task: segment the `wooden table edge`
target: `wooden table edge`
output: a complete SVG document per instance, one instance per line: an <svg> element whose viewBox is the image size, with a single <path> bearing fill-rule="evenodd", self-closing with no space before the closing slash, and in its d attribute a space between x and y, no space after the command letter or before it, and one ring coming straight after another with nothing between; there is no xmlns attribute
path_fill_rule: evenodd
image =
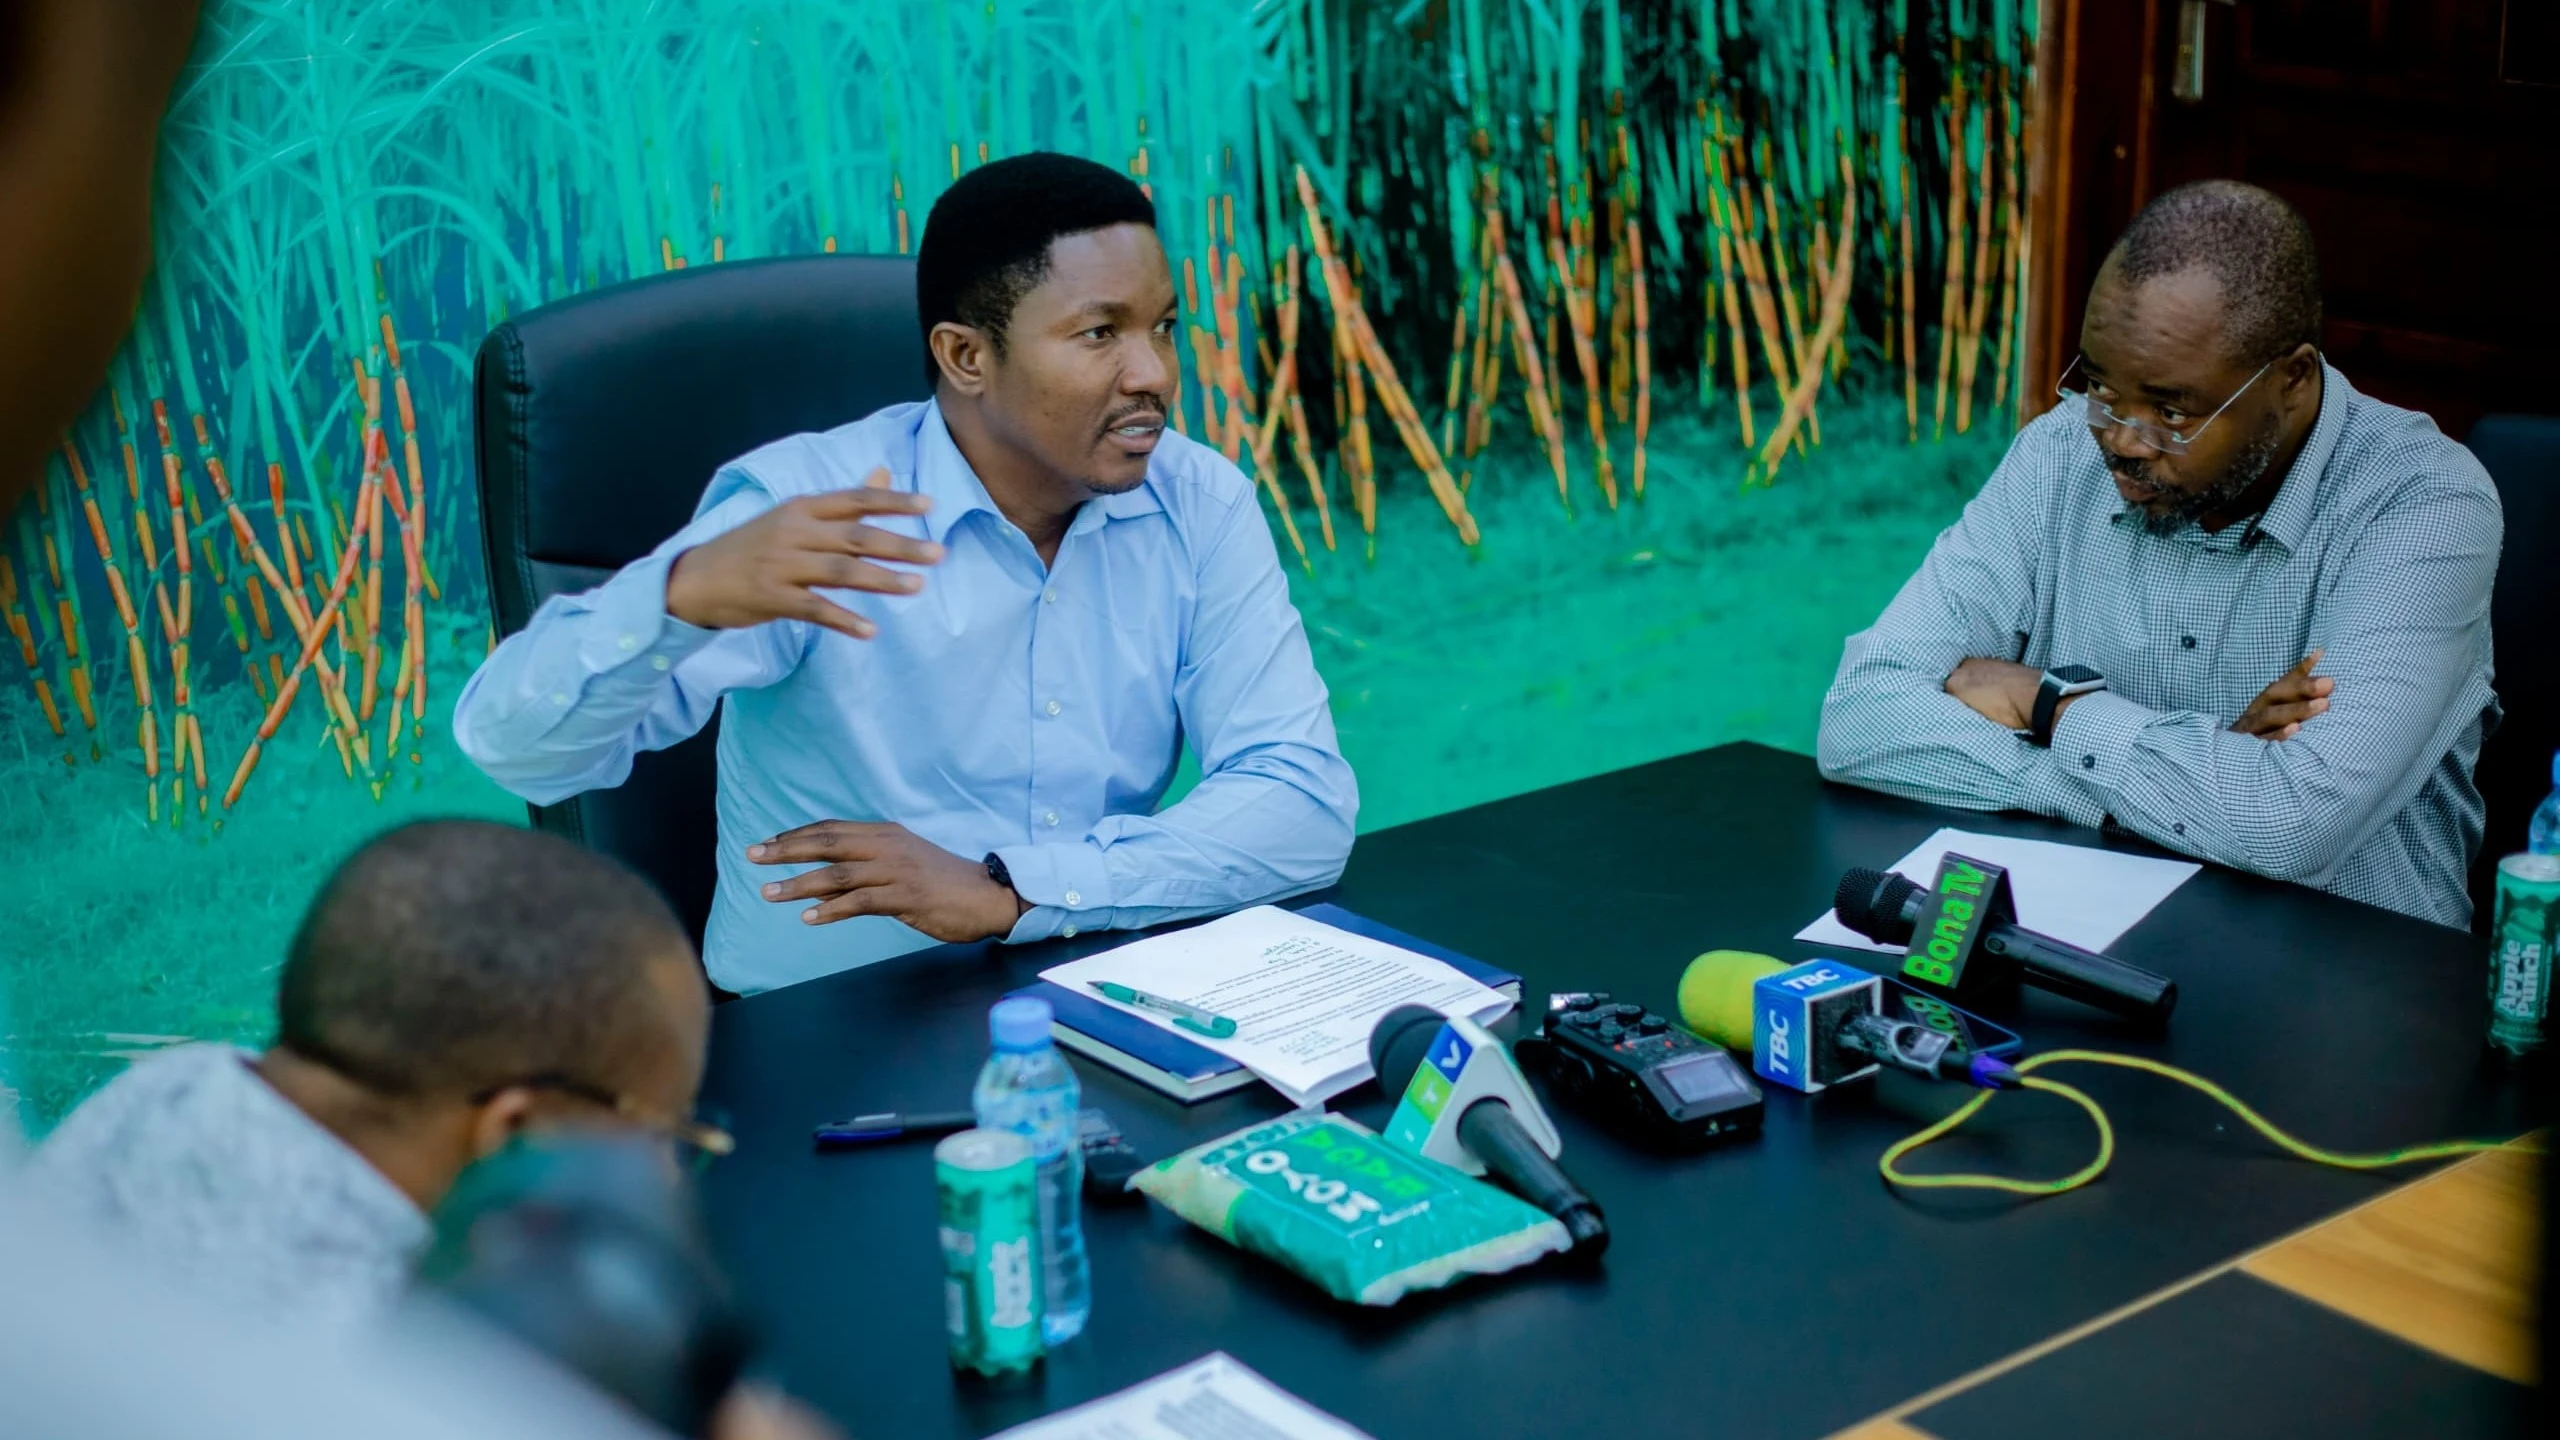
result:
<svg viewBox="0 0 2560 1440"><path fill-rule="evenodd" d="M2111 1310L2020 1349L1828 1435L1825 1440L1932 1440L1929 1432L1911 1423L1911 1417L2225 1275L2239 1272L2263 1256L2392 1201L2418 1187L2440 1182L2466 1170L2517 1154L2540 1155L2547 1144L2547 1133L2538 1131L2511 1139L2495 1150L2465 1157L2163 1286Z"/></svg>

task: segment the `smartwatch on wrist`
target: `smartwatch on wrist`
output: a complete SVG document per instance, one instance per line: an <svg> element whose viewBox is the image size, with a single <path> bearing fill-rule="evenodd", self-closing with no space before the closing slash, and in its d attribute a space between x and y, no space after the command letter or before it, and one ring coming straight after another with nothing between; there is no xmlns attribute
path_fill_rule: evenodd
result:
<svg viewBox="0 0 2560 1440"><path fill-rule="evenodd" d="M2102 674L2087 666L2074 664L2052 667L2044 672L2033 707L2029 727L2022 737L2037 746L2049 748L2060 703L2067 698L2106 689L2107 684Z"/></svg>
<svg viewBox="0 0 2560 1440"><path fill-rule="evenodd" d="M984 865L989 878L998 886L1010 892L1015 889L1007 867L997 853L990 851L984 858Z"/></svg>

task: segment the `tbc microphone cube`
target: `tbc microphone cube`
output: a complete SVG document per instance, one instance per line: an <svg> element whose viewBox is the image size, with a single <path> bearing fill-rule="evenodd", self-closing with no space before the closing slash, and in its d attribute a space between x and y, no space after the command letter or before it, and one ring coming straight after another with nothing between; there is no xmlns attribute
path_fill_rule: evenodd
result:
<svg viewBox="0 0 2560 1440"><path fill-rule="evenodd" d="M1384 1134L1389 1142L1472 1175L1484 1175L1487 1167L1458 1137L1458 1123L1469 1107L1486 1098L1506 1102L1534 1142L1551 1157L1561 1154L1561 1139L1504 1045L1479 1024L1461 1016L1444 1020L1422 1062L1416 1066Z"/></svg>
<svg viewBox="0 0 2560 1440"><path fill-rule="evenodd" d="M1764 1079L1807 1094L1867 1076L1878 1068L1873 1061L1857 1064L1858 1057L1835 1042L1840 1028L1856 1015L1880 1013L1882 1006L1882 978L1835 960L1816 959L1759 978L1753 989L1753 1055L1755 1072Z"/></svg>

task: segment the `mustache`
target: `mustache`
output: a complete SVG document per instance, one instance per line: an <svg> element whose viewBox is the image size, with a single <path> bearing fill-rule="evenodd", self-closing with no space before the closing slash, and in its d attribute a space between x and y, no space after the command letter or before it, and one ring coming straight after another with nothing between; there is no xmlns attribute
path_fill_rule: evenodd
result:
<svg viewBox="0 0 2560 1440"><path fill-rule="evenodd" d="M1162 424L1166 416L1166 408L1161 399L1153 397L1112 412L1100 428L1105 433L1140 417L1151 418Z"/></svg>
<svg viewBox="0 0 2560 1440"><path fill-rule="evenodd" d="M2151 475L2148 461L2118 457L2110 455L2106 459L2107 468L2115 475L2137 486L2157 493L2165 491L2166 487Z"/></svg>

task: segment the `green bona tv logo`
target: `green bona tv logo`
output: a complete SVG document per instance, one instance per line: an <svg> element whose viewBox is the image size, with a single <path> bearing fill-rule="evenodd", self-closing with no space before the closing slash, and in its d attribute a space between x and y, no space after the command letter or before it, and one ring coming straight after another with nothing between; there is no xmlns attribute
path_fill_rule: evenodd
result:
<svg viewBox="0 0 2560 1440"><path fill-rule="evenodd" d="M1906 975L1948 988L1957 985L1972 952L1977 930L1993 919L2002 899L2005 874L2002 868L1949 853L1942 862L1928 905L1919 920L1902 970Z"/></svg>

